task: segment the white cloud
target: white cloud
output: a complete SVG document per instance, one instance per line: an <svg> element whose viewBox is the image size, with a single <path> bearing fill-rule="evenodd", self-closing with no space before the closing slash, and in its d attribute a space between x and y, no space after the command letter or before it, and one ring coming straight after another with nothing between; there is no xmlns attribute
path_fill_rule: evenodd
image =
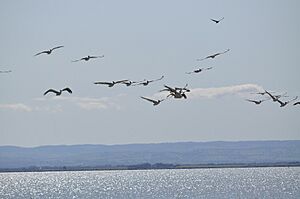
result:
<svg viewBox="0 0 300 199"><path fill-rule="evenodd" d="M204 88L197 88L191 89L191 92L187 93L186 93L189 99L208 98L219 98L224 96L235 95L242 97L246 97L249 93L254 92L261 92L265 90L260 86L255 84L242 84L240 85L235 85L222 87ZM154 95L154 98L162 98L166 97L167 93L168 92L162 92Z"/></svg>
<svg viewBox="0 0 300 199"><path fill-rule="evenodd" d="M16 111L31 112L32 110L32 108L22 103L16 103L14 104L0 104L0 109L7 109Z"/></svg>
<svg viewBox="0 0 300 199"><path fill-rule="evenodd" d="M109 98L105 97L99 98L81 97L67 97L61 96L57 97L53 96L55 97L50 98L51 100L62 101L66 101L74 104L82 109L87 110L95 110L111 108L120 109L120 106L115 103L113 99L114 98ZM45 98L40 99L40 98L35 99L38 101L46 101Z"/></svg>

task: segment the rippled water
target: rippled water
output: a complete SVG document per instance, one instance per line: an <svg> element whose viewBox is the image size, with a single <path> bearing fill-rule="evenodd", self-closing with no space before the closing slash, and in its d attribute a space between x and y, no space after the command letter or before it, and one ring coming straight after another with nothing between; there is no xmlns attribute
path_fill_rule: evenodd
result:
<svg viewBox="0 0 300 199"><path fill-rule="evenodd" d="M124 171L86 171L64 172L46 172L14 173L0 173L0 199L13 198L13 199L20 198L300 198L300 168L294 167L289 168L242 168L204 169L170 170L146 170Z"/></svg>

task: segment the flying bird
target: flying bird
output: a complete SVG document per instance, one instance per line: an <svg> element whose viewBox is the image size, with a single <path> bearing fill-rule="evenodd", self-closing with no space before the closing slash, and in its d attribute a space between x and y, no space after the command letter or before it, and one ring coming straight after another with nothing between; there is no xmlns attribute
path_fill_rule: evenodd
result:
<svg viewBox="0 0 300 199"><path fill-rule="evenodd" d="M76 62L84 60L85 61L89 61L91 59L99 58L103 58L104 56L105 55L97 56L91 56L89 55L87 56L77 60L73 60L72 62Z"/></svg>
<svg viewBox="0 0 300 199"><path fill-rule="evenodd" d="M208 67L206 68L200 68L195 70L191 72L186 72L186 74L199 73L205 70L209 70L213 68L212 67Z"/></svg>
<svg viewBox="0 0 300 199"><path fill-rule="evenodd" d="M13 72L11 70L8 70L4 71L0 71L0 73L8 73Z"/></svg>
<svg viewBox="0 0 300 199"><path fill-rule="evenodd" d="M123 83L129 80L119 80L119 81L105 82L94 82L94 84L97 84L108 85L108 87L112 87L116 84L121 83Z"/></svg>
<svg viewBox="0 0 300 199"><path fill-rule="evenodd" d="M165 77L163 76L160 77L160 78L152 80L143 80L142 82L134 84L135 86L138 85L142 85L146 86L150 83L161 80Z"/></svg>
<svg viewBox="0 0 300 199"><path fill-rule="evenodd" d="M50 55L51 54L53 50L58 49L63 47L65 46L58 46L56 47L55 47L51 49L40 52L34 55L35 56L37 56L41 54L46 54Z"/></svg>
<svg viewBox="0 0 300 199"><path fill-rule="evenodd" d="M159 104L166 99L159 100L155 100L141 96L141 98L148 101L153 103L153 106L155 106Z"/></svg>
<svg viewBox="0 0 300 199"><path fill-rule="evenodd" d="M177 99L179 99L183 97L183 98L187 99L187 97L185 93L186 92L188 92L187 91L184 91L186 88L173 88L166 85L164 85L165 89L164 89L159 92L165 91L169 91L170 93L167 97L167 98L171 96L172 96ZM188 90L189 93L189 91L191 90L187 89Z"/></svg>
<svg viewBox="0 0 300 199"><path fill-rule="evenodd" d="M131 86L132 84L139 83L139 82L128 80L124 81L120 83L127 85L125 86Z"/></svg>
<svg viewBox="0 0 300 199"><path fill-rule="evenodd" d="M60 96L61 95L63 91L67 91L68 93L72 94L72 90L71 89L67 87L68 88L65 88L61 90L57 91L58 90L51 89L47 90L44 94L45 95L50 92L52 92L56 94L56 96Z"/></svg>
<svg viewBox="0 0 300 199"><path fill-rule="evenodd" d="M197 61L202 61L206 59L210 59L209 58L213 59L217 56L227 53L227 52L231 50L229 49L228 49L223 52L221 52L213 54L201 59L197 59Z"/></svg>
<svg viewBox="0 0 300 199"><path fill-rule="evenodd" d="M265 100L254 100L246 99L246 101L255 103L257 105L261 104L262 102L267 101L267 99Z"/></svg>
<svg viewBox="0 0 300 199"><path fill-rule="evenodd" d="M265 93L269 95L274 102L276 102L280 99L278 98L284 97L288 97L284 95L288 94L286 93L285 93L281 95L273 95L269 92L265 90Z"/></svg>
<svg viewBox="0 0 300 199"><path fill-rule="evenodd" d="M280 107L284 107L285 106L291 102L297 100L298 98L298 97L297 95L294 99L284 102L280 101L282 100L277 99L277 101L280 105Z"/></svg>
<svg viewBox="0 0 300 199"><path fill-rule="evenodd" d="M223 16L222 18L218 20L214 19L211 19L211 21L215 22L217 24L225 18Z"/></svg>

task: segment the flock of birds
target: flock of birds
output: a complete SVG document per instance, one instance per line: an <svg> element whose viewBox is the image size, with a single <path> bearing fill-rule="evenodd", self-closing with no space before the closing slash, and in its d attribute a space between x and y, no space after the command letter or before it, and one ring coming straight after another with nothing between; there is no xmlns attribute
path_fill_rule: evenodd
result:
<svg viewBox="0 0 300 199"><path fill-rule="evenodd" d="M166 95L166 98L160 99L152 99L147 97L141 96L142 99L152 103L154 106L158 105L162 102L172 97L176 99L180 99L182 98L187 99L186 93L192 91L186 87L189 85L187 84L183 87L172 87L165 85L163 89L159 92L168 92L168 95ZM278 95L272 94L272 92L266 90L263 92L254 93L262 96L267 95L268 97L260 100L246 99L246 101L259 105L264 102L270 100L276 103L279 103L280 107L284 107L292 102L296 101L299 97L297 96L292 99L288 101L282 101L281 98L286 97L287 93ZM99 81L93 83L96 85L105 85L109 87L113 87L117 84L123 84L127 86L140 86L138 85L146 86L154 82L162 80L165 76L161 76L161 77L157 79L147 80L145 79L141 81L132 81L127 79L108 82L104 81ZM69 87L60 90L50 89L43 93L46 95L49 93L53 93L57 96L59 96L65 91L72 95L72 91ZM224 51L212 54L197 60L198 61L202 61L208 59L213 59L230 51L230 49L227 49ZM41 51L33 56L38 56L43 54L50 55L53 51L65 47L63 46L58 46L47 50ZM104 58L104 55L98 56L92 56L88 55L88 56L80 58L71 62L88 61L91 59ZM202 68L198 68L192 71L185 73L188 74L201 73L201 72L212 69L212 67L204 67ZM224 16L220 19L209 19L213 22L217 24L224 20ZM11 73L11 70L3 70L5 71L0 71L0 73ZM300 101L293 103L294 106L300 104Z"/></svg>

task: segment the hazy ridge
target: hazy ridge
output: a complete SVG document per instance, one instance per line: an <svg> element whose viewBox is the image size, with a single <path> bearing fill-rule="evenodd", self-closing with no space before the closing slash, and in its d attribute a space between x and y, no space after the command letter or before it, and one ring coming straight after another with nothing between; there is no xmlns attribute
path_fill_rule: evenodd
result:
<svg viewBox="0 0 300 199"><path fill-rule="evenodd" d="M170 143L148 144L105 145L60 145L33 147L33 148L10 146L0 146L0 168L17 168L35 166L48 166L52 167L61 166L100 166L109 165L113 166L120 165L130 165L146 163L155 164L155 163L176 164L220 164L243 163L266 163L289 162L300 162L300 140L295 141L261 141L217 142L186 142Z"/></svg>

